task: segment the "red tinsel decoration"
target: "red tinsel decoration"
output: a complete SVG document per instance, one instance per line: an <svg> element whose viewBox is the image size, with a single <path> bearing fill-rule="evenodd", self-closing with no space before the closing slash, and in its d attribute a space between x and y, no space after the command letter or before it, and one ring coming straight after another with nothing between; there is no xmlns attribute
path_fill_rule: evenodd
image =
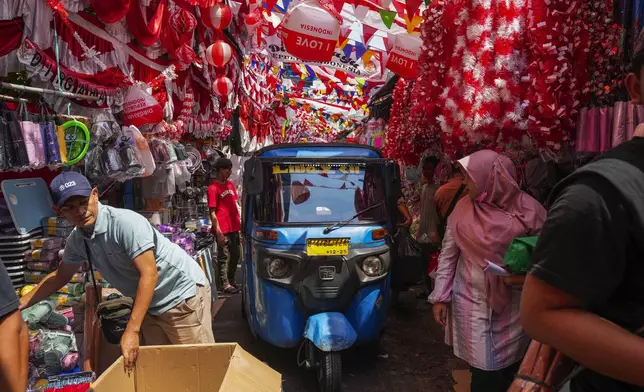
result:
<svg viewBox="0 0 644 392"><path fill-rule="evenodd" d="M483 147L511 151L546 147L554 151L572 140L578 108L593 96L601 96L610 92L623 77L623 70L619 65L618 49L621 30L611 21L612 0L581 1L567 0L467 0L457 1L435 0L424 11L424 23L420 26L423 45L419 76L410 95L397 91L387 135L387 146L389 154L407 163L416 163L423 152L440 140L444 152L453 158Z"/></svg>

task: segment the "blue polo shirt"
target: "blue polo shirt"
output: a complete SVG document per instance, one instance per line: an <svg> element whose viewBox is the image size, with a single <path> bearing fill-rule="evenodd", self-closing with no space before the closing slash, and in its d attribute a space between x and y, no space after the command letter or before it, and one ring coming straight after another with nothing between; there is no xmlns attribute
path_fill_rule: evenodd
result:
<svg viewBox="0 0 644 392"><path fill-rule="evenodd" d="M196 284L207 286L208 282L205 274L196 261L177 245L173 243L156 230L145 217L131 210L114 208L99 203L98 214L93 233L90 238L81 230L77 228L70 234L65 247L63 263L70 264L79 264L87 260L85 242L90 250L93 267L113 286L124 295L135 298L140 274L132 260L147 250L153 250L158 272L158 280L149 310L150 314L156 315L164 313L177 305L182 301L196 295Z"/></svg>

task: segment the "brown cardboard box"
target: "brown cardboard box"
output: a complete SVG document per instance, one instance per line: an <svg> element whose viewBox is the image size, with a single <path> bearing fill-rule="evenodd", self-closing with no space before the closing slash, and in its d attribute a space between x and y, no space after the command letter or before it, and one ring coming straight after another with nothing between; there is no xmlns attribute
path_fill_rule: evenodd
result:
<svg viewBox="0 0 644 392"><path fill-rule="evenodd" d="M97 379L90 390L94 392L258 392L281 392L281 375L248 353L236 343L225 343L223 344L186 345L141 347L135 370L129 375L124 369L122 356Z"/></svg>

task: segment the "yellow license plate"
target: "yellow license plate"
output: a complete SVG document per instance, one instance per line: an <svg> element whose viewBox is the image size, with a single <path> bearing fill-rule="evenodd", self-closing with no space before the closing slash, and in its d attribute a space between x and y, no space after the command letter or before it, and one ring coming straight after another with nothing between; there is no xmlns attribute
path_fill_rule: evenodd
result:
<svg viewBox="0 0 644 392"><path fill-rule="evenodd" d="M346 256L349 252L349 238L338 238L336 239L307 239L307 256Z"/></svg>

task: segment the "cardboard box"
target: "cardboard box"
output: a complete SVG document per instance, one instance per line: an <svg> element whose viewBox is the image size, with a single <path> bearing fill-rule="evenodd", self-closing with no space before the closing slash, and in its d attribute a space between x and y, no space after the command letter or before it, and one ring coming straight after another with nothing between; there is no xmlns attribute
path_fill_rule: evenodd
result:
<svg viewBox="0 0 644 392"><path fill-rule="evenodd" d="M122 356L94 382L90 391L97 392L261 392L281 392L281 375L251 355L236 343L219 344L156 346L141 347L135 370L129 374L125 371Z"/></svg>

